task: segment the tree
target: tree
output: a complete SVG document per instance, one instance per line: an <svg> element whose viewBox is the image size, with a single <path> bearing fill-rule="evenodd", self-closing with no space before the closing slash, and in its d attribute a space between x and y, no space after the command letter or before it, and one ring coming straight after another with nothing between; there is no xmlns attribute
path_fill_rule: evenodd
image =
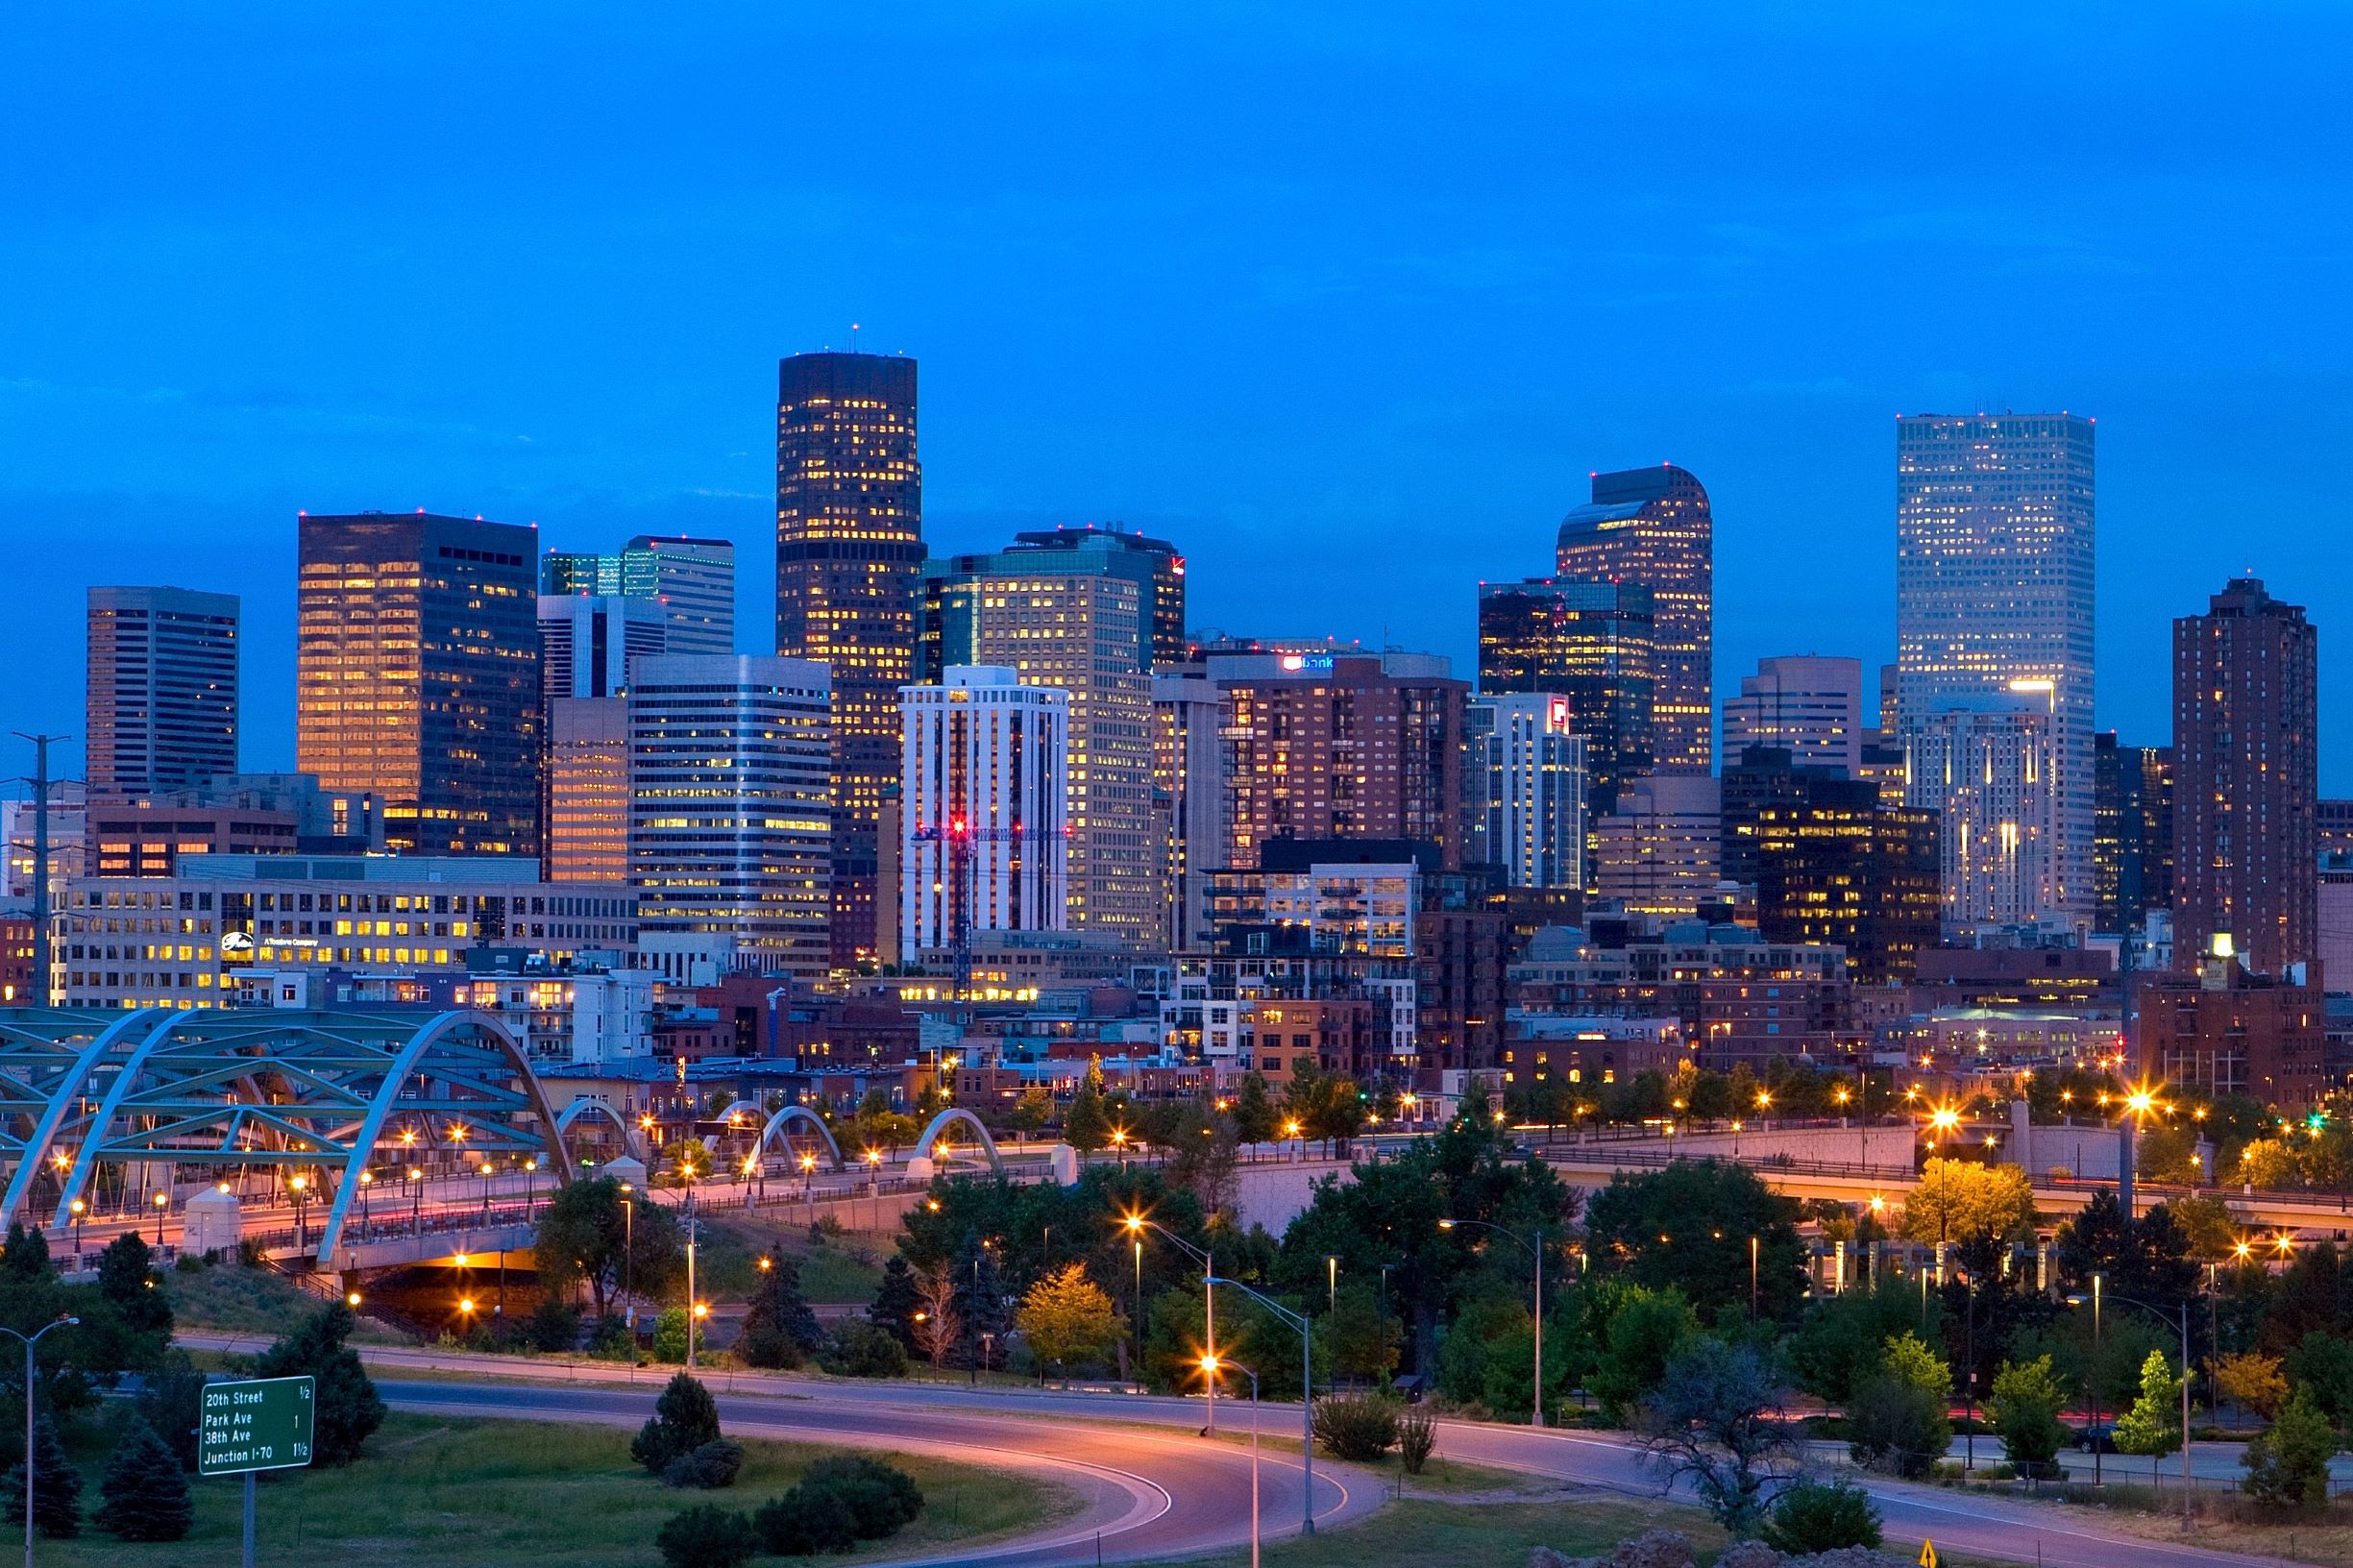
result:
<svg viewBox="0 0 2353 1568"><path fill-rule="evenodd" d="M899 1339L878 1325L854 1319L838 1321L818 1357L821 1367L838 1376L868 1378L892 1378L903 1376L907 1368L906 1349Z"/></svg>
<svg viewBox="0 0 2353 1568"><path fill-rule="evenodd" d="M1010 1325L1006 1288L993 1248L976 1235L967 1236L952 1276L956 1291L954 1308L961 1320L970 1356L985 1364L991 1343L1002 1347Z"/></svg>
<svg viewBox="0 0 2353 1568"><path fill-rule="evenodd" d="M1084 1264L1074 1262L1030 1286L1014 1317L1039 1365L1042 1384L1048 1363L1067 1369L1071 1364L1099 1360L1112 1355L1120 1340L1124 1327L1108 1295L1088 1278Z"/></svg>
<svg viewBox="0 0 2353 1568"><path fill-rule="evenodd" d="M750 1365L768 1368L797 1368L822 1344L823 1333L798 1286L797 1264L789 1258L777 1258L763 1271L759 1285L748 1303L736 1349Z"/></svg>
<svg viewBox="0 0 2353 1568"><path fill-rule="evenodd" d="M2267 1421L2275 1418L2287 1396L2287 1384L2280 1359L2253 1352L2220 1354L2207 1363L2216 1393Z"/></svg>
<svg viewBox="0 0 2353 1568"><path fill-rule="evenodd" d="M2062 1277L2088 1293L2093 1274L2104 1275L2107 1291L2145 1303L2163 1316L2170 1316L2194 1293L2200 1270L2189 1258L2189 1240L2164 1204L2136 1219L2125 1217L2112 1188L2102 1188L2094 1193L2083 1210L2059 1230L2054 1256Z"/></svg>
<svg viewBox="0 0 2353 1568"><path fill-rule="evenodd" d="M1659 1386L1674 1357L1684 1344L1702 1335L1702 1327L1688 1301L1674 1287L1655 1290L1634 1286L1627 1290L1606 1320L1601 1338L1599 1360L1590 1383L1607 1419L1623 1423L1628 1411Z"/></svg>
<svg viewBox="0 0 2353 1568"><path fill-rule="evenodd" d="M2250 1440L2241 1459L2246 1471L2242 1487L2260 1501L2277 1506L2321 1507L2328 1502L2329 1461L2340 1446L2328 1420L2305 1389L2299 1387L2292 1394L2273 1427Z"/></svg>
<svg viewBox="0 0 2353 1568"><path fill-rule="evenodd" d="M1917 1335L1907 1331L1888 1340L1883 1350L1882 1368L1885 1374L1922 1389L1942 1405L1949 1406L1952 1395L1952 1376L1949 1367L1941 1356Z"/></svg>
<svg viewBox="0 0 2353 1568"><path fill-rule="evenodd" d="M2196 1194L2169 1199L2168 1206L2190 1247L2190 1255L2200 1262L2220 1262L2232 1257L2245 1226L2223 1198L2211 1194Z"/></svg>
<svg viewBox="0 0 2353 1568"><path fill-rule="evenodd" d="M349 1464L358 1457L363 1443L382 1423L387 1411L358 1356L345 1343L356 1321L348 1305L334 1301L276 1342L255 1361L253 1376L260 1379L307 1375L314 1379L313 1465L331 1468Z"/></svg>
<svg viewBox="0 0 2353 1568"><path fill-rule="evenodd" d="M159 1272L152 1266L152 1253L135 1228L121 1235L100 1254L97 1280L98 1291L121 1315L126 1324L135 1332L159 1336L160 1341L169 1341L174 1318Z"/></svg>
<svg viewBox="0 0 2353 1568"><path fill-rule="evenodd" d="M45 1411L37 1415L33 1433L33 1454L36 1460L34 1524L38 1534L54 1538L78 1537L81 1528L80 1495L83 1484L81 1473L65 1453L51 1416ZM25 1519L26 1472L21 1460L12 1467L0 1484L7 1496L6 1522L21 1528Z"/></svg>
<svg viewBox="0 0 2353 1568"><path fill-rule="evenodd" d="M1737 1537L1753 1536L1762 1526L1768 1496L1796 1474L1799 1448L1785 1416L1786 1394L1764 1356L1753 1348L1703 1336L1688 1340L1671 1359L1655 1396L1644 1407L1640 1427L1643 1451L1667 1486L1687 1481L1719 1525Z"/></svg>
<svg viewBox="0 0 2353 1568"><path fill-rule="evenodd" d="M2285 1370L2288 1380L2304 1391L2341 1433L2353 1426L2353 1346L2324 1330L2316 1329L2307 1333L2286 1359Z"/></svg>
<svg viewBox="0 0 2353 1568"><path fill-rule="evenodd" d="M1034 1084L1027 1087L1007 1115L1008 1125L1022 1134L1035 1134L1050 1119L1053 1112L1052 1093L1042 1084Z"/></svg>
<svg viewBox="0 0 2353 1568"><path fill-rule="evenodd" d="M1064 1115L1064 1141L1082 1154L1091 1153L1107 1146L1111 1142L1112 1122L1103 1103L1103 1081L1099 1057L1091 1058L1088 1070Z"/></svg>
<svg viewBox="0 0 2353 1568"><path fill-rule="evenodd" d="M1755 1286L1760 1317L1775 1321L1793 1314L1803 1297L1805 1251L1796 1232L1797 1203L1775 1193L1753 1170L1726 1160L1678 1160L1661 1169L1637 1175L1620 1174L1589 1201L1586 1238L1597 1264L1647 1286L1678 1286L1704 1319L1719 1324L1746 1318L1752 1294L1752 1239L1755 1240Z"/></svg>
<svg viewBox="0 0 2353 1568"><path fill-rule="evenodd" d="M868 1309L867 1319L895 1336L904 1348L914 1349L915 1312L923 1310L918 1280L906 1258L895 1253L886 1262L877 1295Z"/></svg>
<svg viewBox="0 0 2353 1568"><path fill-rule="evenodd" d="M657 1401L654 1414L649 1418L631 1443L630 1458L650 1472L660 1476L674 1460L723 1437L716 1404L706 1387L688 1372L675 1373Z"/></svg>
<svg viewBox="0 0 2353 1568"><path fill-rule="evenodd" d="M172 1450L184 1471L194 1472L198 1462L198 1433L202 1418L202 1394L208 1378L194 1367L186 1353L176 1349L167 1351L151 1374L135 1406L137 1416Z"/></svg>
<svg viewBox="0 0 2353 1568"><path fill-rule="evenodd" d="M1882 1515L1867 1492L1840 1478L1826 1482L1801 1478L1781 1492L1759 1533L1766 1544L1788 1556L1808 1556L1852 1548L1875 1549L1882 1543Z"/></svg>
<svg viewBox="0 0 2353 1568"><path fill-rule="evenodd" d="M946 1356L963 1341L964 1326L957 1305L959 1292L954 1278L945 1268L934 1268L915 1277L919 1307L912 1316L911 1334L915 1348L929 1359L936 1372L944 1365Z"/></svg>
<svg viewBox="0 0 2353 1568"><path fill-rule="evenodd" d="M1880 1371L1888 1339L1922 1327L1923 1313L1921 1293L1902 1283L1882 1277L1871 1287L1817 1298L1809 1303L1786 1348L1792 1370L1802 1388L1829 1404L1843 1407L1858 1384ZM1934 1334L1942 1314L1942 1298L1930 1296L1930 1316L1924 1332Z"/></svg>
<svg viewBox="0 0 2353 1568"><path fill-rule="evenodd" d="M186 1476L173 1452L145 1421L134 1418L127 1423L108 1460L101 1486L102 1503L95 1519L101 1528L129 1542L176 1541L185 1536L193 1522L193 1507Z"/></svg>
<svg viewBox="0 0 2353 1568"><path fill-rule="evenodd" d="M2265 1189L2295 1188L2303 1185L2301 1165L2294 1147L2284 1139L2257 1139L2243 1144L2232 1171L2232 1179Z"/></svg>
<svg viewBox="0 0 2353 1568"><path fill-rule="evenodd" d="M1232 1113L1238 1140L1246 1145L1271 1141L1280 1130L1281 1114L1273 1100L1264 1077L1254 1071L1244 1075L1236 1095Z"/></svg>
<svg viewBox="0 0 2353 1568"><path fill-rule="evenodd" d="M2017 1166L1990 1166L1952 1158L1932 1158L1924 1163L1919 1180L1905 1200L1898 1229L1906 1239L1922 1242L1962 1242L1981 1238L2009 1240L2031 1233L2034 1222L2032 1188L2026 1173Z"/></svg>
<svg viewBox="0 0 2353 1568"><path fill-rule="evenodd" d="M600 1317L609 1315L609 1303L626 1282L639 1297L658 1297L684 1273L684 1239L674 1211L640 1192L625 1195L618 1181L608 1177L574 1182L558 1188L542 1212L534 1248L534 1263L544 1289L561 1295L579 1282L587 1283Z"/></svg>
<svg viewBox="0 0 2353 1568"><path fill-rule="evenodd" d="M2051 1463L2068 1435L2060 1417L2067 1397L2047 1354L2022 1363L2005 1363L1994 1379L1986 1409L2009 1459L2029 1474L2038 1474Z"/></svg>
<svg viewBox="0 0 2353 1568"><path fill-rule="evenodd" d="M1925 1476L1946 1452L1951 1436L1947 1407L1920 1384L1882 1372L1859 1385L1847 1409L1851 1458L1860 1467L1914 1479Z"/></svg>
<svg viewBox="0 0 2353 1568"><path fill-rule="evenodd" d="M663 1524L654 1541L668 1568L739 1568L751 1559L760 1545L751 1522L744 1513L705 1503L680 1511Z"/></svg>
<svg viewBox="0 0 2353 1568"><path fill-rule="evenodd" d="M2152 1458L2152 1482L2156 1481L2156 1461L2181 1449L2183 1438L2181 1417L2182 1383L2162 1352L2152 1350L2143 1364L2140 1376L2140 1393L2134 1404L2115 1422L2115 1441L2120 1452Z"/></svg>

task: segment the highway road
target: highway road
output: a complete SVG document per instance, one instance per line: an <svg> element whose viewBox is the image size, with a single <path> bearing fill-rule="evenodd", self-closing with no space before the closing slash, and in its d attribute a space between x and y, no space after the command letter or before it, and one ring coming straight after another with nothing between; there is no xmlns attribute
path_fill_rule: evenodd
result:
<svg viewBox="0 0 2353 1568"><path fill-rule="evenodd" d="M1076 1564L1102 1561L1154 1561L1246 1542L1249 1466L1247 1447L1201 1440L1202 1402L1191 1399L715 1373L709 1375L729 1430L747 1434L895 1448L1050 1474L1079 1491L1083 1511L1044 1532L936 1562ZM2084 1512L1859 1476L1883 1509L1891 1541L1935 1540L1941 1552L2059 1568L2244 1568L2272 1560L2113 1531ZM659 1380L646 1372L633 1386L590 1381L616 1375L613 1367L362 1346L386 1398L400 1409L635 1426L650 1409ZM1438 1450L1458 1461L1642 1497L1658 1493L1639 1455L1618 1434L1443 1421ZM1345 1527L1378 1509L1383 1477L1319 1460L1316 1467L1318 1530ZM1295 1531L1300 1503L1298 1462L1270 1452L1264 1458L1262 1509L1268 1534ZM257 1349L257 1341L190 1334L183 1341L198 1348ZM1267 1407L1268 1433L1295 1432L1296 1407ZM1220 1428L1241 1431L1245 1405L1220 1405Z"/></svg>

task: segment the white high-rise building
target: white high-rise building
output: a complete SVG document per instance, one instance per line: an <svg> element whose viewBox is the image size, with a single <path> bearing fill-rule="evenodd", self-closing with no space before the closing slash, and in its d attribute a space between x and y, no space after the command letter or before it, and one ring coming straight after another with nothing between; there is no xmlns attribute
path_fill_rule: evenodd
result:
<svg viewBox="0 0 2353 1568"><path fill-rule="evenodd" d="M645 933L708 933L732 939L739 953L769 970L817 980L829 970L831 802L830 674L821 662L785 658L663 654L637 660L628 696L630 742L629 878L640 890Z"/></svg>
<svg viewBox="0 0 2353 1568"><path fill-rule="evenodd" d="M652 599L582 595L540 595L537 601L543 696L546 701L618 697L627 690L630 661L651 654L672 651L667 642L668 623L662 604Z"/></svg>
<svg viewBox="0 0 2353 1568"><path fill-rule="evenodd" d="M659 603L668 624L667 652L732 654L734 639L735 581L734 546L730 540L641 535L630 539L619 552L547 552L542 561L542 592L546 595L586 595L651 600Z"/></svg>
<svg viewBox="0 0 2353 1568"><path fill-rule="evenodd" d="M1953 866L1954 822L1981 809L1976 801L1949 802L1942 792L1963 775L1919 752L1918 744L1939 714L2024 695L2046 708L2050 770L2035 787L2051 795L2049 870L2019 884L2032 901L2016 912L2021 920L2073 920L2093 913L2094 765L2094 423L2087 417L2060 414L1903 417L1898 421L1898 723L1912 756L1909 802L1944 810L1948 866ZM1987 749L1985 761L2019 768L2034 747L2021 744ZM1947 910L1966 913L1980 899L1948 881ZM2004 794L2023 787L2016 778L1975 781Z"/></svg>
<svg viewBox="0 0 2353 1568"><path fill-rule="evenodd" d="M1583 886L1588 778L1584 737L1571 732L1570 701L1563 696L1536 693L1474 698L1469 701L1465 728L1472 742L1464 787L1478 801L1474 851L1483 863L1502 866L1511 886L1537 888Z"/></svg>
<svg viewBox="0 0 2353 1568"><path fill-rule="evenodd" d="M898 899L899 952L910 954L954 944L960 932L1062 930L1068 926L1067 846L1070 697L1066 690L1020 684L1018 671L993 666L949 666L941 684L899 688L902 733Z"/></svg>
<svg viewBox="0 0 2353 1568"><path fill-rule="evenodd" d="M2015 692L1959 701L1916 716L1909 747L1908 804L1932 806L1941 813L1941 865L1945 920L1949 930L2032 924L2049 919L2062 909L2063 848L2061 796L2056 785L2063 738L2053 695L2047 684L2022 679Z"/></svg>
<svg viewBox="0 0 2353 1568"><path fill-rule="evenodd" d="M1805 655L1760 658L1755 675L1742 677L1740 693L1723 703L1723 757L1726 767L1737 766L1750 746L1788 749L1796 766L1838 768L1848 777L1857 776L1862 758L1862 669L1860 659Z"/></svg>
<svg viewBox="0 0 2353 1568"><path fill-rule="evenodd" d="M1193 951L1208 942L1208 872L1222 867L1231 838L1228 781L1224 770L1225 749L1220 732L1220 693L1203 664L1152 674L1154 802L1162 816L1167 845L1166 886L1169 891L1166 943L1171 951Z"/></svg>
<svg viewBox="0 0 2353 1568"><path fill-rule="evenodd" d="M1722 797L1720 780L1709 774L1654 774L1633 779L1620 792L1616 811L1600 819L1597 830L1597 881L1601 897L1621 902L1628 912L1690 917L1717 886L1721 871Z"/></svg>

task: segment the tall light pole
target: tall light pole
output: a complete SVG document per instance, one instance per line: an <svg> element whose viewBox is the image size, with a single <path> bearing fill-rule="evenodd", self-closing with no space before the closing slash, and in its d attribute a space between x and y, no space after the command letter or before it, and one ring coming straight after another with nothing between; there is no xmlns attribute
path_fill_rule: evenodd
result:
<svg viewBox="0 0 2353 1568"><path fill-rule="evenodd" d="M2181 1395L2182 1512L2185 1532L2193 1527L2192 1490L2193 1481L2190 1448L2190 1385L2192 1374L2189 1328L2189 1307L2186 1300L2177 1307L2182 1363ZM2103 1282L2101 1274L2093 1275L2093 1296L2095 1334L2095 1389L2098 1363L2098 1334ZM2135 1298L2116 1295L2116 1300L2149 1312L2162 1321L2169 1315L2165 1310ZM2095 1438L2096 1478L2097 1482L2099 1446ZM2094 1427L2097 1424L2096 1395L2095 1391ZM2069 1305L2079 1305L2082 1297L2070 1298Z"/></svg>
<svg viewBox="0 0 2353 1568"><path fill-rule="evenodd" d="M1314 1535L1312 1489L1312 1409L1311 1330L1308 1319L1249 1286L1213 1274L1205 1277L1205 1284L1212 1286L1222 1285L1238 1289L1302 1334L1302 1388L1303 1536ZM1215 1361L1213 1355L1203 1358L1205 1366Z"/></svg>
<svg viewBox="0 0 2353 1568"><path fill-rule="evenodd" d="M1260 1457L1259 1427L1260 1384L1256 1372L1232 1361L1221 1361L1213 1356L1204 1356L1200 1364L1209 1381L1213 1383L1222 1368L1238 1371L1249 1378L1251 1388L1251 1568L1260 1568L1261 1558Z"/></svg>
<svg viewBox="0 0 2353 1568"><path fill-rule="evenodd" d="M1533 1242L1504 1227L1488 1222L1441 1218L1438 1227L1445 1230L1467 1227L1489 1229L1512 1240L1531 1255L1534 1262L1533 1328L1534 1332L1533 1389L1532 1397L1532 1425L1537 1429L1545 1426L1542 1394L1543 1307L1542 1302L1543 1257L1542 1249L1543 1228L1539 1225L1533 1229Z"/></svg>
<svg viewBox="0 0 2353 1568"><path fill-rule="evenodd" d="M17 1338L24 1346L25 1439L24 1559L25 1568L34 1568L34 1531L36 1488L36 1447L35 1442L36 1396L36 1367L35 1347L40 1338L56 1328L79 1325L79 1316L62 1315L28 1336L11 1328L0 1326L0 1332Z"/></svg>
<svg viewBox="0 0 2353 1568"><path fill-rule="evenodd" d="M33 742L36 748L36 772L32 779L35 795L33 901L35 996L29 999L32 1006L49 1006L53 993L51 918L49 875L49 796L52 783L49 773L49 747L67 736L15 732L16 736Z"/></svg>
<svg viewBox="0 0 2353 1568"><path fill-rule="evenodd" d="M625 1213L625 1322L634 1335L633 1262L633 1200L629 1195L633 1188L626 1183L621 1185L622 1202ZM636 1354L633 1341L632 1360Z"/></svg>
<svg viewBox="0 0 2353 1568"><path fill-rule="evenodd" d="M1213 1277L1213 1257L1210 1250L1196 1246L1144 1215L1131 1213L1123 1216L1122 1223L1129 1233L1140 1241L1143 1230L1149 1228L1178 1247L1201 1264L1204 1282L1206 1355L1215 1358ZM1215 1381L1213 1377L1207 1384L1205 1434L1213 1436L1215 1433ZM1140 1255L1139 1251L1138 1275L1140 1312ZM1141 1329L1139 1325L1139 1358L1140 1362Z"/></svg>

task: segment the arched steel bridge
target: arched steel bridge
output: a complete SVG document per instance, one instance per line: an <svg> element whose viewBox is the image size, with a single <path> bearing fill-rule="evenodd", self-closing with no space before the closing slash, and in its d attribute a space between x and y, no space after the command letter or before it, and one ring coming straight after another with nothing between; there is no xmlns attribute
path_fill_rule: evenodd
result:
<svg viewBox="0 0 2353 1568"><path fill-rule="evenodd" d="M470 1012L15 1008L0 1013L0 1228L14 1222L53 1228L70 1224L80 1205L135 1213L151 1192L164 1196L259 1172L302 1183L323 1213L314 1256L333 1257L351 1210L370 1179L394 1179L409 1168L456 1173L486 1159L508 1170L529 1159L558 1186L576 1174L575 1143L594 1130L642 1157L637 1132L606 1105L583 1098L554 1113L522 1047L495 1018ZM843 1156L821 1117L796 1105L768 1115L749 1153L760 1160L798 1123L813 1129L838 1169ZM997 1151L969 1114L952 1111L936 1117L920 1141L925 1156L948 1124L967 1121L993 1165Z"/></svg>

